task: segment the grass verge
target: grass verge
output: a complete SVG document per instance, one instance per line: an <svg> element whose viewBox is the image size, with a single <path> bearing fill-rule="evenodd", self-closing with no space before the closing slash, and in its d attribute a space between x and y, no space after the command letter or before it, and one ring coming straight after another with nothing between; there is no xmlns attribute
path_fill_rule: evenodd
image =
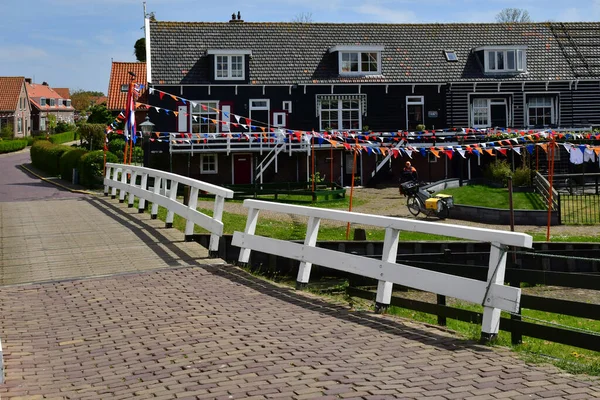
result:
<svg viewBox="0 0 600 400"><path fill-rule="evenodd" d="M509 209L508 189L504 188L495 188L482 185L468 185L463 187L444 189L441 193L453 195L455 204L467 205L503 209ZM535 193L513 192L513 205L514 209L531 210L541 210L545 209L543 202L541 197Z"/></svg>

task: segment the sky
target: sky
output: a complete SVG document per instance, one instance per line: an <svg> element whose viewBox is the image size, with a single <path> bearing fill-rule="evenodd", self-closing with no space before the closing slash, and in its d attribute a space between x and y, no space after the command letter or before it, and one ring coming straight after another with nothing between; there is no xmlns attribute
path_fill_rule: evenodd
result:
<svg viewBox="0 0 600 400"><path fill-rule="evenodd" d="M37 83L47 82L52 87L66 87L75 90L89 90L107 92L112 61L135 61L134 42L143 36L143 2L139 0L0 0L0 76L25 76ZM494 22L495 15L504 8L513 7L527 10L533 21L600 21L600 0L341 0L231 0L227 3L207 0L146 0L146 12L154 12L158 21L190 21L227 22L232 13L240 11L243 20L251 22L288 22L301 15L310 16L313 22L423 23Z"/></svg>

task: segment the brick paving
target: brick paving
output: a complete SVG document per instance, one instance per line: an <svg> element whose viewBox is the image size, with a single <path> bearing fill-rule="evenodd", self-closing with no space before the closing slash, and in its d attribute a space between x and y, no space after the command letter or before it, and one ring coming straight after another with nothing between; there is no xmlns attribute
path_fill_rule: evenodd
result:
<svg viewBox="0 0 600 400"><path fill-rule="evenodd" d="M417 399L483 399L600 398L600 381L566 374L552 367L528 366L507 350L488 348L454 338L451 334L429 326L365 312L353 312L345 307L259 279L209 256L196 244L182 242L183 234L111 200L88 198L80 200L0 204L2 281L6 286L0 287L0 336L3 342L7 384L0 386L1 398L49 399L199 399L274 398L297 399L375 399L394 398Z"/></svg>

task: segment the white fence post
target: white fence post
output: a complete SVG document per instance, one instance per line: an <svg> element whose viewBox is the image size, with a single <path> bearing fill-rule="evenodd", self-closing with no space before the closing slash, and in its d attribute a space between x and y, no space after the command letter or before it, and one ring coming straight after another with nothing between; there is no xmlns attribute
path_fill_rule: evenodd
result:
<svg viewBox="0 0 600 400"><path fill-rule="evenodd" d="M213 210L213 219L218 221L222 221L222 219L224 208L225 198L219 195L215 195L215 202ZM219 236L215 234L211 234L210 238L209 247L209 252L214 252L218 251Z"/></svg>
<svg viewBox="0 0 600 400"><path fill-rule="evenodd" d="M113 176L112 180L114 181L118 181L118 175L121 171L122 173L122 168L121 168L118 167L113 169ZM116 186L113 186L111 192L111 199L115 199L117 190Z"/></svg>
<svg viewBox="0 0 600 400"><path fill-rule="evenodd" d="M141 187L140 185L141 190L145 192L147 189L148 173L144 172L142 174L141 183ZM145 209L146 205L146 199L143 197L139 197L138 212L139 213L143 213Z"/></svg>
<svg viewBox="0 0 600 400"><path fill-rule="evenodd" d="M168 196L170 200L175 201L177 196L178 183L171 179L169 182L170 182L169 196ZM174 211L168 209L166 218L165 223L166 221L166 228L172 228L173 224L174 216ZM166 179L164 187L166 191L167 184L166 186Z"/></svg>
<svg viewBox="0 0 600 400"><path fill-rule="evenodd" d="M131 192L129 193L128 204L128 208L132 208L134 204L135 197L133 193ZM134 171L131 177L131 186L136 187L138 172L136 171Z"/></svg>
<svg viewBox="0 0 600 400"><path fill-rule="evenodd" d="M247 220L245 229L245 233L250 235L254 235L258 219L259 210L254 208L249 208ZM245 248L242 242L242 246L240 246L240 251L238 261L240 263L248 263L251 251L251 248Z"/></svg>
<svg viewBox="0 0 600 400"><path fill-rule="evenodd" d="M198 192L199 192L198 188L192 187L190 189L188 201L188 208L193 209L191 210L196 210L198 201ZM185 230L185 242L189 242L193 241L194 229L194 222L190 220L187 220Z"/></svg>
<svg viewBox="0 0 600 400"><path fill-rule="evenodd" d="M121 188L119 192L119 203L124 203L125 197L127 193L127 191L123 188ZM121 182L124 186L125 185L129 182L127 182L127 177L128 173L126 169L123 169L121 176Z"/></svg>
<svg viewBox="0 0 600 400"><path fill-rule="evenodd" d="M153 192L155 196L159 195L161 190L161 186L163 182L163 179L159 177L155 177L154 179L154 183ZM157 202L153 202L151 210L151 219L157 219L158 209L159 206Z"/></svg>
<svg viewBox="0 0 600 400"><path fill-rule="evenodd" d="M106 179L110 179L111 177L111 173L112 167L110 166L106 166L105 177ZM110 185L106 184L104 186L104 196L108 196L109 192L109 186Z"/></svg>
<svg viewBox="0 0 600 400"><path fill-rule="evenodd" d="M487 281L488 286L483 303L484 308L482 326L481 340L485 342L493 340L497 337L499 329L501 310L485 305L491 302L491 298L487 295L492 284L504 285L505 274L507 253L507 247L497 242L491 242Z"/></svg>
<svg viewBox="0 0 600 400"><path fill-rule="evenodd" d="M385 233L384 244L382 254L382 261L386 262L395 263L397 258L397 254L399 235L399 230L391 228L386 228ZM378 282L375 309L377 313L382 312L389 307L393 289L393 283L380 280Z"/></svg>
<svg viewBox="0 0 600 400"><path fill-rule="evenodd" d="M5 378L4 367L3 360L3 356L2 343L0 338L0 385L5 383Z"/></svg>
<svg viewBox="0 0 600 400"><path fill-rule="evenodd" d="M304 243L306 246L310 246L314 247L316 244L319 229L320 225L320 218L310 217L307 225L307 229ZM309 281L312 265L312 263L304 261L300 263L296 284L296 289L301 289L306 287Z"/></svg>

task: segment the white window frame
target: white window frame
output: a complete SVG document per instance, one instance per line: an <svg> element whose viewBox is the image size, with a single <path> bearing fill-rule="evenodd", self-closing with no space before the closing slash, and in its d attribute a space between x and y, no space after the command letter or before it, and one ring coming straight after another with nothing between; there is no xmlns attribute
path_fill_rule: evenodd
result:
<svg viewBox="0 0 600 400"><path fill-rule="evenodd" d="M45 131L47 130L47 126L46 124L47 118L44 116L40 116L40 123L39 130L41 131Z"/></svg>
<svg viewBox="0 0 600 400"><path fill-rule="evenodd" d="M46 106L46 98L42 97L40 99L40 106Z"/></svg>
<svg viewBox="0 0 600 400"><path fill-rule="evenodd" d="M451 50L447 49L448 50L444 50L444 54L447 62L457 62L458 60L458 56L455 50ZM452 54L452 58L451 56Z"/></svg>
<svg viewBox="0 0 600 400"><path fill-rule="evenodd" d="M218 157L216 153L212 154L201 154L200 157L200 173L203 174L217 174L218 172ZM214 164L214 168L210 169L209 167L205 169L205 165L204 164L205 160L207 160L207 164ZM212 161L210 160L212 157Z"/></svg>
<svg viewBox="0 0 600 400"><path fill-rule="evenodd" d="M245 58L243 54L214 54L214 80L244 80L246 75L245 66ZM220 58L224 58L226 61L227 68L225 76L218 76L219 71L217 68ZM233 76L234 57L241 59L241 76Z"/></svg>
<svg viewBox="0 0 600 400"><path fill-rule="evenodd" d="M424 113L425 109L424 104L424 96L406 96L406 111L405 115L406 121L406 127L408 127L408 106L411 105L421 105L422 107L422 117L421 124L424 124Z"/></svg>
<svg viewBox="0 0 600 400"><path fill-rule="evenodd" d="M50 107L55 107L56 105L56 99L52 98L48 100L50 100Z"/></svg>
<svg viewBox="0 0 600 400"><path fill-rule="evenodd" d="M284 128L286 127L287 113L285 112L273 112L273 119L272 126L275 127L280 128ZM281 123L277 120L282 117L282 121Z"/></svg>
<svg viewBox="0 0 600 400"><path fill-rule="evenodd" d="M362 102L365 101L361 98L349 99L340 98L338 99L324 99L319 102L318 114L319 120L319 127L321 131L324 131L327 126L323 126L323 108L322 106L324 102L337 101L337 108L325 109L332 111L337 111L337 128L329 127L335 131L362 131ZM344 111L349 112L347 111L353 112L354 111L358 112L358 119L357 117L358 124L358 128L346 128L343 126L344 116ZM342 103L346 101L358 101L358 105L357 108L344 108ZM350 119L351 122L354 119Z"/></svg>
<svg viewBox="0 0 600 400"><path fill-rule="evenodd" d="M490 97L470 97L469 102L470 111L469 114L470 120L470 124L472 128L488 128L492 127L491 122L491 105L503 105L505 106L507 126L511 126L512 117L509 106L509 100L505 98L495 97L491 94ZM487 124L475 124L475 104L474 104L476 100L486 100L487 120ZM478 108L484 108L483 106ZM486 94L484 93L478 93L481 94Z"/></svg>
<svg viewBox="0 0 600 400"><path fill-rule="evenodd" d="M282 104L282 109L286 111L287 111L288 114L291 114L292 112L292 101L283 101Z"/></svg>
<svg viewBox="0 0 600 400"><path fill-rule="evenodd" d="M267 111L267 121L257 121L262 124L267 123L266 130L270 129L271 125L270 101L270 99L249 99L249 118L253 121L252 111ZM265 105L258 105L259 101L261 103L265 102ZM250 126L247 127L251 130Z"/></svg>
<svg viewBox="0 0 600 400"><path fill-rule="evenodd" d="M522 46L510 47L511 48L490 46L485 48L475 49L484 51L484 67L486 73L509 73L513 72L522 73L527 71L526 47ZM514 53L514 68L508 68L508 53L510 52ZM502 54L503 60L503 68L498 68L498 54ZM491 56L493 52L493 61L492 63Z"/></svg>
<svg viewBox="0 0 600 400"><path fill-rule="evenodd" d="M66 105L67 107L71 107L71 100L69 99L66 100Z"/></svg>
<svg viewBox="0 0 600 400"><path fill-rule="evenodd" d="M529 103L530 99L535 98L549 98L551 101L551 121L549 125L558 125L558 100L559 92L531 92L529 93L525 93L525 98L524 102L525 106L525 125L528 127L532 127L536 125L530 125L529 120L529 112L530 108Z"/></svg>
<svg viewBox="0 0 600 400"><path fill-rule="evenodd" d="M342 76L353 76L376 75L381 75L382 67L382 53L384 49L384 46L372 45L340 45L329 48L329 53L338 52L338 73ZM362 54L375 53L377 54L377 67L376 71L363 71L362 66ZM358 71L343 71L343 54L357 54Z"/></svg>
<svg viewBox="0 0 600 400"><path fill-rule="evenodd" d="M213 124L209 121L203 122L202 117L219 121L219 113L211 109L211 107L220 110L219 100L199 100L191 102L197 105L195 107L191 104L189 120L190 132L195 133L216 133L219 131L218 126ZM206 132L202 132L202 127L204 126L208 127ZM202 109L203 104L207 106L207 110ZM197 116L197 120L194 120L193 116ZM198 126L197 130L194 129Z"/></svg>
<svg viewBox="0 0 600 400"><path fill-rule="evenodd" d="M129 84L121 84L120 88L120 92L125 93L127 93L129 89Z"/></svg>

